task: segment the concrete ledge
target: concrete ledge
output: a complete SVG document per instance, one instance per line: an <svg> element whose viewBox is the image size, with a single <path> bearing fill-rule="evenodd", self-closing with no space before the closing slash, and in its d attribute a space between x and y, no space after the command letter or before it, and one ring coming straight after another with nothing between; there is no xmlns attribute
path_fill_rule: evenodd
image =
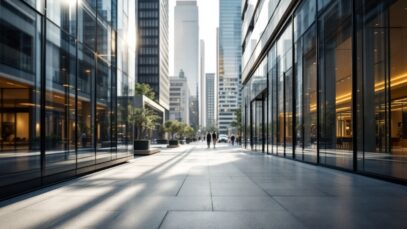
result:
<svg viewBox="0 0 407 229"><path fill-rule="evenodd" d="M134 155L151 155L157 153L161 152L160 151L159 149L151 149L147 150L134 150Z"/></svg>
<svg viewBox="0 0 407 229"><path fill-rule="evenodd" d="M168 145L167 148L176 148L180 147L180 145Z"/></svg>

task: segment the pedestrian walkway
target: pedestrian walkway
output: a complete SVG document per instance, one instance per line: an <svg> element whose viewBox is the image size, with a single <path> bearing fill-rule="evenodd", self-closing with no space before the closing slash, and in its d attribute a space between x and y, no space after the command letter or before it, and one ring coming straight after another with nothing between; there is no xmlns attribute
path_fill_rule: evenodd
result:
<svg viewBox="0 0 407 229"><path fill-rule="evenodd" d="M128 163L105 170L34 192L0 203L0 228L160 228L351 228L406 228L407 204L407 187L357 175L239 149L225 144L219 144L216 149L206 149L206 143L196 143L176 149L163 149L161 153L150 156L138 157Z"/></svg>

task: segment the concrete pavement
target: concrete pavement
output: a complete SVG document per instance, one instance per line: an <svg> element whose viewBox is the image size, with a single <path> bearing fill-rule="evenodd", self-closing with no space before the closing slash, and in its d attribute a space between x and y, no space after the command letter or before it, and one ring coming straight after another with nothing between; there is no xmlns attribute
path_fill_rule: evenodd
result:
<svg viewBox="0 0 407 229"><path fill-rule="evenodd" d="M159 154L136 158L128 163L11 199L0 203L0 228L297 228L405 228L407 212L407 187L357 175L244 150L224 144L219 144L216 149L206 149L205 143L196 143L176 149L163 149Z"/></svg>

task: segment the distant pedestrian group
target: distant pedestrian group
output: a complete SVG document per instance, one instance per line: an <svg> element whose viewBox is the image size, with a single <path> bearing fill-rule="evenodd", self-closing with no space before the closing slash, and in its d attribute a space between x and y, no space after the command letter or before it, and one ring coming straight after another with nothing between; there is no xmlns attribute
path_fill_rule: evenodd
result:
<svg viewBox="0 0 407 229"><path fill-rule="evenodd" d="M216 132L211 132L213 133L207 132L206 139L208 148L210 148L211 142L213 143L213 147L216 148L217 136Z"/></svg>

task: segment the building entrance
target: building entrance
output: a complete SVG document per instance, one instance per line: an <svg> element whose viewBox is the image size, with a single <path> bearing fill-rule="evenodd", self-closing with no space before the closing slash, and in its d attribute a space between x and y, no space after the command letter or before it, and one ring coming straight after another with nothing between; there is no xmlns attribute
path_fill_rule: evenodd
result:
<svg viewBox="0 0 407 229"><path fill-rule="evenodd" d="M252 149L256 151L265 152L266 150L266 133L267 129L265 123L266 125L266 112L265 114L266 106L266 96L260 95L260 96L253 101L252 100L251 107L251 118L252 116L251 123L251 145Z"/></svg>

